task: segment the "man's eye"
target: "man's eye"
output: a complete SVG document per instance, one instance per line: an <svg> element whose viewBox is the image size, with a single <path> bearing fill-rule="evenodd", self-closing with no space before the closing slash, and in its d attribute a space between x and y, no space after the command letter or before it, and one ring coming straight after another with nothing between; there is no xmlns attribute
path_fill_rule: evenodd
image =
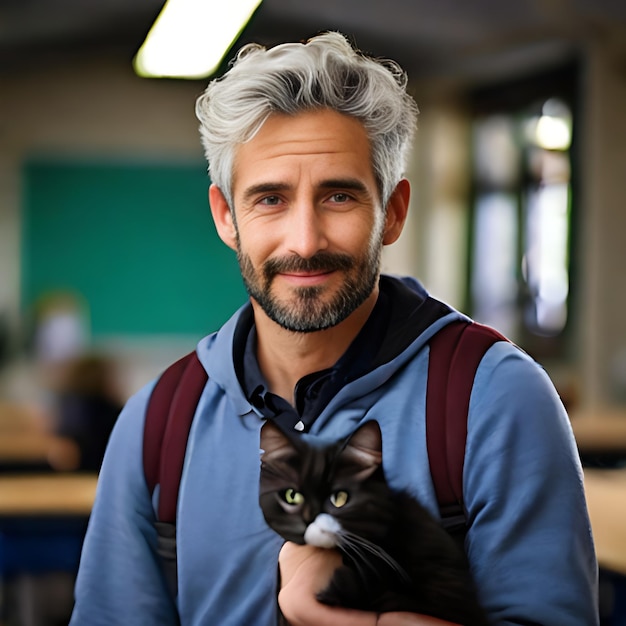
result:
<svg viewBox="0 0 626 626"><path fill-rule="evenodd" d="M339 192L341 193L336 193L331 196L331 200L336 203L344 203L350 200L351 198L348 194Z"/></svg>
<svg viewBox="0 0 626 626"><path fill-rule="evenodd" d="M277 196L267 196L263 198L262 198L259 203L260 204L268 206L275 206L279 204L281 199Z"/></svg>
<svg viewBox="0 0 626 626"><path fill-rule="evenodd" d="M304 498L303 494L292 488L288 488L282 492L282 496L284 500L287 504L294 505L299 505L304 502Z"/></svg>
<svg viewBox="0 0 626 626"><path fill-rule="evenodd" d="M348 502L349 496L348 491L340 490L330 495L330 499L331 503L337 508L341 508Z"/></svg>

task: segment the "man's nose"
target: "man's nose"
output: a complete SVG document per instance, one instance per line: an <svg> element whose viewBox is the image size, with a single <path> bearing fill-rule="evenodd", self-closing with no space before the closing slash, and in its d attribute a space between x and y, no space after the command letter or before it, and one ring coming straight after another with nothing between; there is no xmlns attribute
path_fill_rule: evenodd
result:
<svg viewBox="0 0 626 626"><path fill-rule="evenodd" d="M310 258L318 252L327 248L328 244L324 217L314 202L307 200L301 200L293 205L290 212L290 219L288 224L287 243L290 252L298 255L302 258Z"/></svg>

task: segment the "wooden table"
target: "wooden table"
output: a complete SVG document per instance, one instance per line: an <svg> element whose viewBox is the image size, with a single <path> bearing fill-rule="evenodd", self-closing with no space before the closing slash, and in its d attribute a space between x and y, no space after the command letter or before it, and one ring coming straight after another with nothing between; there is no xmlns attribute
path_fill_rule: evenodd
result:
<svg viewBox="0 0 626 626"><path fill-rule="evenodd" d="M43 414L41 410L33 406L23 404L11 403L0 400L0 434L15 432L31 431L40 427L44 423L47 418Z"/></svg>
<svg viewBox="0 0 626 626"><path fill-rule="evenodd" d="M571 423L580 451L626 451L626 410L612 409L597 409L581 412L573 412L570 416Z"/></svg>
<svg viewBox="0 0 626 626"><path fill-rule="evenodd" d="M607 470L585 469L585 488L590 518L594 536L598 561L600 566L626 576L626 470Z"/></svg>
<svg viewBox="0 0 626 626"><path fill-rule="evenodd" d="M56 439L54 436L41 432L35 431L30 432L24 432L2 433L0 436L0 463L16 463L21 462L28 463L46 463L52 445Z"/></svg>
<svg viewBox="0 0 626 626"><path fill-rule="evenodd" d="M94 474L50 473L42 475L12 475L0 476L0 515L5 517L12 516L32 517L43 516L88 516L93 505L98 477Z"/></svg>
<svg viewBox="0 0 626 626"><path fill-rule="evenodd" d="M9 404L0 401L0 469L8 467L15 468L25 467L42 469L49 465L49 455L57 439L49 432L47 419L33 408L26 405Z"/></svg>
<svg viewBox="0 0 626 626"><path fill-rule="evenodd" d="M73 440L61 437L39 430L29 431L0 432L0 478L3 470L18 471L42 471L46 469L65 470L73 470L79 467L80 459L80 451L77 445Z"/></svg>

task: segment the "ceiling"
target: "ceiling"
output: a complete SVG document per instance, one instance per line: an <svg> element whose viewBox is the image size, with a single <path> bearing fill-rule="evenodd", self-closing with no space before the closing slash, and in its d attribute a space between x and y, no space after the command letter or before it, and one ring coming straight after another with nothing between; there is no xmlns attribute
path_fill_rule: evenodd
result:
<svg viewBox="0 0 626 626"><path fill-rule="evenodd" d="M393 58L400 62L413 78L447 76L477 79L499 76L561 59L592 39L626 41L626 0L396 0L264 0L233 48L249 41L257 41L266 45L305 38L322 30L335 29L350 35L361 49L373 54ZM97 52L115 51L133 57L162 6L162 0L0 0L0 71L13 72L53 58L65 59Z"/></svg>

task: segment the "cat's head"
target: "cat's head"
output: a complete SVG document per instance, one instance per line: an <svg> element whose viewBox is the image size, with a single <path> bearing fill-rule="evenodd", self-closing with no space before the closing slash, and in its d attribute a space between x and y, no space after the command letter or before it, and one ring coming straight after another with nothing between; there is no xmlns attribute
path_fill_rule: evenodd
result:
<svg viewBox="0 0 626 626"><path fill-rule="evenodd" d="M323 444L295 433L288 436L269 420L261 430L261 447L263 451L261 459L260 504L267 523L286 540L301 544L307 543L327 548L336 547L342 534L352 533L375 542L385 530L392 512L390 505L391 493L386 484L382 469L382 449L380 429L376 422L368 422L359 428L345 441L331 444Z"/></svg>

